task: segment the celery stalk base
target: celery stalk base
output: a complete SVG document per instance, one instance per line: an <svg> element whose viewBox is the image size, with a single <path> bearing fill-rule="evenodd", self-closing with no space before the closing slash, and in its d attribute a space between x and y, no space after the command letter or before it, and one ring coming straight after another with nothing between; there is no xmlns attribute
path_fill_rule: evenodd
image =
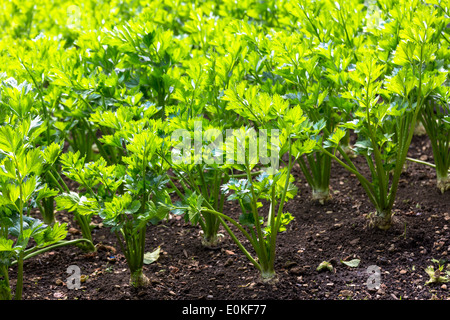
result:
<svg viewBox="0 0 450 320"><path fill-rule="evenodd" d="M450 175L439 176L438 174L437 179L437 188L442 192L440 193L444 193L448 190L450 190Z"/></svg>

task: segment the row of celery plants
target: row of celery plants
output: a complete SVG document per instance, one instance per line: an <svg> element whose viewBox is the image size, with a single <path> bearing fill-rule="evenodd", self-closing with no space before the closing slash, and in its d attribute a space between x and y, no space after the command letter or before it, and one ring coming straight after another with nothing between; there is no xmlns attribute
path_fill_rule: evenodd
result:
<svg viewBox="0 0 450 320"><path fill-rule="evenodd" d="M379 1L378 20L373 21L369 10L356 1L319 1L308 5L287 3L284 11L276 11L267 16L272 22L268 24L254 17L243 19L237 10L228 16L215 7L192 8L167 21L157 20L145 10L136 18L111 29L83 31L65 53L54 49L55 41L44 38L26 44L32 48L37 44L54 48L41 54L48 60L45 64L36 63L31 50L24 60L18 48L15 56L23 77L35 86L6 81L2 87L2 111L7 110L6 124L17 118L24 124L29 114L43 113L43 126L34 146L47 146L41 177L54 189L34 202L44 216L46 224L56 226L53 204L55 196L58 209L72 211L82 230L84 250L92 250L91 221L93 215L99 215L116 235L129 265L132 283L137 286L147 283L142 272L146 227L167 217L167 213L184 214L187 220L201 227L205 247L217 247L221 225L267 281L275 278L274 266L277 234L293 219L284 209L286 201L293 198L296 188L290 171L297 162L316 200L323 202L330 198L331 166L334 160L355 175L375 208L374 222L381 230L390 228L396 193L416 121L421 119L432 141L439 189L445 192L448 184L448 111L445 68L448 58L445 7L428 5L419 1L412 3ZM284 163L278 171L250 156L253 141L247 141L255 129L262 132L278 129L278 145L269 148L271 158ZM245 154L243 163L210 162L223 156L226 145L207 144L230 131L235 133L236 145ZM187 161L173 162L174 136L191 142L183 154ZM224 205L226 198L238 202L242 212L237 220L225 213ZM353 161L355 155L366 160L371 177L365 177ZM72 180L81 188L77 194L69 189L64 178ZM11 155L6 142L2 162L6 169ZM253 253L238 239L237 230L248 240ZM357 142L351 147L348 140L352 132L357 134ZM262 201L270 204L267 214L262 213ZM187 135L176 136L177 130L187 131ZM69 151L60 154L64 142ZM179 200L173 204L168 192ZM4 202L3 206L10 211L11 203Z"/></svg>

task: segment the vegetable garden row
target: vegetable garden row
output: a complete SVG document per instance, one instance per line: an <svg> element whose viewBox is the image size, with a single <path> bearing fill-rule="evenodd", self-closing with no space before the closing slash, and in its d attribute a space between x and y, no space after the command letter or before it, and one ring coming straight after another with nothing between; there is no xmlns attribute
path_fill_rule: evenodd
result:
<svg viewBox="0 0 450 320"><path fill-rule="evenodd" d="M450 59L449 0L393 1L321 0L306 2L276 0L268 1L101 1L81 0L73 3L60 0L23 2L8 0L0 5L0 123L0 299L22 299L25 260L62 246L73 245L86 252L97 250L92 235L92 218L97 215L115 236L127 262L133 287L147 286L148 280L143 271L146 232L172 215L180 215L202 231L205 250L220 245L219 228L223 228L266 283L276 280L276 247L278 233L285 232L293 217L285 208L286 203L295 201L297 189L292 169L298 165L315 201L323 204L331 199L330 182L332 162L342 166L358 180L374 210L369 216L372 227L387 230L391 227L394 205L405 164L410 161L433 167L436 177L436 198L450 190L450 97L448 74ZM433 164L407 156L415 128L423 125L432 144ZM70 212L83 233L79 239L67 240L67 225L58 220L58 211ZM227 201L238 203L241 211L237 220L224 209ZM11 288L10 267L17 266L17 283ZM365 168L356 165L355 158L364 160Z"/></svg>

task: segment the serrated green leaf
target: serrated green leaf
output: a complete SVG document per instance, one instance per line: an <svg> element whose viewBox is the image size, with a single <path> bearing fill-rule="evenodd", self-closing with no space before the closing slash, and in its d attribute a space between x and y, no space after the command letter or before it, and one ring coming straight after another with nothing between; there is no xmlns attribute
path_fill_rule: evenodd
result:
<svg viewBox="0 0 450 320"><path fill-rule="evenodd" d="M62 150L62 144L59 144L54 142L48 146L42 151L42 155L43 159L47 165L53 165L57 160Z"/></svg>
<svg viewBox="0 0 450 320"><path fill-rule="evenodd" d="M0 238L0 252L10 251L14 251L13 246L14 248L14 241L10 239Z"/></svg>
<svg viewBox="0 0 450 320"><path fill-rule="evenodd" d="M46 185L45 185L37 190L38 192L36 197L36 201L39 201L45 198L53 197L58 195L58 191L50 188Z"/></svg>
<svg viewBox="0 0 450 320"><path fill-rule="evenodd" d="M34 235L33 237L39 247L44 247L65 239L67 235L67 224L65 223L59 224L61 223L57 222L52 226L48 226L44 229Z"/></svg>

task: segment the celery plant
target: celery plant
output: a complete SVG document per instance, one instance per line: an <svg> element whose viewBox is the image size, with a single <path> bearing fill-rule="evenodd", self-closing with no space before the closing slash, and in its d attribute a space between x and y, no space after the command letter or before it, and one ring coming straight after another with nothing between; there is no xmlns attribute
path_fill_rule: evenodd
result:
<svg viewBox="0 0 450 320"><path fill-rule="evenodd" d="M166 113L165 108L169 101L173 89L172 87L175 81L172 77L171 73L176 63L182 59L186 53L185 47L178 45L178 39L174 38L172 30L165 30L143 21L129 21L124 24L115 26L114 29L106 31L105 43L110 47L116 48L122 55L121 64L129 70L138 71L139 76L137 80L146 99L156 98L154 102L160 110L159 116L165 119Z"/></svg>
<svg viewBox="0 0 450 320"><path fill-rule="evenodd" d="M33 143L36 147L42 146L44 149L49 145L52 138L50 127L50 119L47 108L47 104L44 100L42 89L38 89L40 107L35 101L35 93L31 84L25 81L19 84L12 77L2 82L0 103L9 109L9 123L14 123L22 121L38 111L45 116L40 125L41 134L36 136ZM37 201L36 204L39 208L45 224L51 225L55 222L54 207L54 197L50 196ZM42 155L46 157L47 168L51 167L59 154L53 155L49 149ZM50 173L44 173L40 176L45 182L54 187L54 183L49 176ZM33 82L37 85L32 75ZM25 68L29 73L29 68Z"/></svg>
<svg viewBox="0 0 450 320"><path fill-rule="evenodd" d="M420 115L421 121L430 139L433 154L435 173L436 171L436 180L437 188L443 193L450 188L450 109L449 104L450 102L449 87L437 87L436 92L437 99L427 99Z"/></svg>
<svg viewBox="0 0 450 320"><path fill-rule="evenodd" d="M116 234L121 247L127 260L131 275L131 283L135 286L147 285L147 279L143 273L143 263L147 223L156 223L165 218L168 210L160 204L170 202L166 188L166 172L168 167L158 156L157 150L164 150L164 140L157 136L156 132L147 129L131 138L127 147L130 156L124 157L124 161L127 167L123 181L125 185L123 194L115 196L110 203L105 203L105 209L99 214Z"/></svg>
<svg viewBox="0 0 450 320"><path fill-rule="evenodd" d="M80 227L83 238L92 241L92 230L91 221L94 214L96 214L96 209L94 201L96 196L94 190L98 185L100 178L108 179L108 177L103 177L99 176L98 168L102 168L106 166L105 160L101 158L95 162L84 163L85 159L80 157L80 153L78 150L76 153L70 152L62 154L61 159L62 173L68 178L78 183L81 192L76 193L68 189L56 197L57 210L66 210L74 213L74 219ZM86 251L92 248L87 246ZM101 189L100 192L106 192Z"/></svg>
<svg viewBox="0 0 450 320"><path fill-rule="evenodd" d="M7 125L0 128L0 152L2 156L1 161L0 180L1 184L0 203L0 219L1 223L0 234L0 299L12 299L8 271L9 266L17 264L17 280L15 294L15 299L20 300L22 295L24 271L23 266L24 260L46 251L63 245L83 243L93 246L91 242L81 239L70 241L63 241L67 233L66 224L55 223L51 226L44 225L40 220L25 215L31 208L31 200L33 199L37 202L45 198L54 196L57 192L46 185L41 184L40 176L43 170L43 161L42 152L38 149L31 149L33 140L39 135L39 118L32 120L26 118L15 127ZM35 240L32 246L30 239Z"/></svg>
<svg viewBox="0 0 450 320"><path fill-rule="evenodd" d="M213 137L204 138L209 133L217 138L222 138L224 130L214 127L209 124L204 127L208 122L205 119L199 118L190 121L184 121L180 119L172 119L171 131L174 145L177 143L177 130L184 128L185 136L182 138L187 140L183 142L186 146L180 155L173 152L173 157L165 157L164 160L170 165L171 170L174 174L168 176L170 185L180 199L180 203L189 203L194 198L200 195L207 202L217 211L222 212L225 198L220 191L220 186L229 180L229 169L222 167L223 157L217 164L212 153L221 151L219 146L215 146L214 150L210 150L211 154L207 154L207 146L204 146L204 140L208 140ZM202 231L202 245L208 248L216 248L219 244L220 239L219 230L220 223L218 218L209 212L201 212L201 215L192 215L186 214L185 219L195 225L199 225ZM180 211L175 211L176 214L183 214L186 212ZM198 141L195 143L191 143L192 140Z"/></svg>
<svg viewBox="0 0 450 320"><path fill-rule="evenodd" d="M270 44L270 54L276 66L273 72L286 81L283 87L285 92L284 96L290 103L301 105L305 113L310 120L317 123L321 120L327 126L322 138L326 139L339 123L341 119L350 118L352 105L340 96L341 92L346 89L349 76L348 72L354 59L352 45L348 43L333 42L329 30L313 29L315 24L320 25L321 21L326 13L322 12L319 17L315 17L316 13L312 8L306 8L302 3L292 9L295 17L304 20L306 37L299 31L291 33L284 31L277 32ZM331 198L330 191L331 157L317 148L313 153L301 156L297 161L306 180L312 191L312 198L318 202L323 203ZM331 24L330 29L338 29L334 20ZM348 144L349 133L342 142Z"/></svg>
<svg viewBox="0 0 450 320"><path fill-rule="evenodd" d="M275 42L274 47L280 51L278 52L280 63L284 63L277 72L281 75L294 87L296 91L287 93L285 96L290 102L301 105L305 113L311 121L318 122L322 120L327 127L329 133L336 125L338 115L328 95L333 95L333 84L322 74L325 63L320 63L318 54L310 55L309 51L301 41L295 37L291 37L294 39L283 44ZM331 198L330 193L330 183L331 157L320 150L315 150L313 153L303 155L296 160L306 180L312 191L312 199L323 204ZM303 55L298 55L300 51ZM328 138L325 134L324 139ZM325 98L330 101L324 101ZM346 68L345 64L342 68Z"/></svg>
<svg viewBox="0 0 450 320"><path fill-rule="evenodd" d="M416 159L408 158L409 160L432 166L435 170L437 188L443 193L450 188L450 107L449 103L450 99L448 81L446 81L444 86L438 86L430 96L425 99L422 110L419 114L419 120L430 140L434 160L434 164ZM434 45L430 61L424 66L428 70L437 70L446 72L445 66L448 64L448 57L449 31L447 18L448 16L448 1L432 1L436 9L426 23L432 22L433 34L427 32L427 38L431 39L429 46ZM430 55L426 49L425 54Z"/></svg>
<svg viewBox="0 0 450 320"><path fill-rule="evenodd" d="M279 170L273 163L267 164L256 164L261 158L250 150L255 144L249 139L254 128L244 127L234 130L233 139L227 141L227 145L234 151L235 142L244 153L244 160L239 161L238 153L234 153L232 160L233 164L224 164L224 169L229 165L233 168L245 173L243 179L232 178L220 188L225 194L230 193L227 200L238 201L242 213L237 221L225 213L218 211L198 193L193 193L186 204L182 206L174 206L175 210L184 210L191 216L198 216L205 212L216 216L229 235L250 261L259 271L263 281L273 281L277 278L274 266L276 254L276 241L278 233L285 230L287 225L293 218L291 214L284 211L284 204L296 194L297 189L293 183L291 172L295 159L304 153L312 151L315 142L311 140L305 144L305 137L310 128L299 106L289 109L287 103L279 96L270 97L267 93L253 96L254 100L249 102L255 104L255 109L248 108L239 97L243 93L242 84L226 93L229 108L241 115L258 122L258 128L262 129L277 128L281 131L280 140L275 143L272 139L269 148L271 160L277 159L284 154L288 154L288 162L285 167ZM255 253L256 258L235 235L236 229L244 236ZM262 200L270 204L267 215L261 214ZM255 177L251 172L258 167L263 168L263 173ZM255 103L258 99L262 103Z"/></svg>
<svg viewBox="0 0 450 320"><path fill-rule="evenodd" d="M376 209L373 221L376 226L381 229L389 229L392 223L392 211L401 174L419 114L428 96L445 81L446 73L425 70L425 66L433 60L433 50L437 50L434 44L433 29L434 15L426 11L434 9L422 7L415 12L420 19L409 22L400 33L400 42L393 60L399 67L393 70L393 74L386 74L386 65L379 64L376 54L371 54L364 56L364 60L357 63L356 70L350 75L355 85L343 96L356 102L359 108L355 113L355 120L344 124L334 132L321 149L331 156L348 170L355 174ZM346 131L341 128L354 129L358 134L358 140L355 144L354 149L356 153L364 156L371 173L371 180L363 176L352 161L338 145L339 141L344 137ZM326 150L324 146L332 146L335 150L339 150L344 160L339 159L335 154Z"/></svg>
<svg viewBox="0 0 450 320"><path fill-rule="evenodd" d="M62 147L63 143L57 143L53 142L53 143L44 148L42 153L43 163L43 172L42 174L51 186L56 188L60 192L68 192L69 190L67 186L62 178L59 173L57 167L57 161L62 151ZM54 203L56 194L55 195L47 198L42 199L41 205L38 201L37 205L41 211L43 216L43 222L48 225L52 225L56 222L55 211Z"/></svg>
<svg viewBox="0 0 450 320"><path fill-rule="evenodd" d="M214 210L222 212L225 198L220 192L220 186L225 179L226 182L229 178L223 171L228 171L212 167L207 167L201 163L197 165L189 171L181 171L178 165L171 164L173 172L177 172L175 177L171 177L169 181L173 189L181 199L181 203L189 203L198 195L213 206ZM190 221L193 225L199 225L202 231L202 245L208 248L217 248L220 241L220 236L219 232L220 222L216 216L206 211L202 211L200 215L192 215L186 214L185 219ZM174 184L174 179L178 180L183 187L181 189ZM184 212L176 210L174 214L184 214Z"/></svg>
<svg viewBox="0 0 450 320"><path fill-rule="evenodd" d="M123 163L110 165L102 158L84 165L77 161L79 154L70 154L67 161L62 157L63 163L68 164L70 159L70 166L66 166L67 175L81 183L85 189L85 195L81 196L75 193L63 194L57 197L57 201L61 207L78 212L77 221L85 223L86 233L90 234L87 223L93 214L98 214L104 221L104 225L110 227L116 236L120 247L126 258L130 273L130 283L136 287L148 285L148 279L143 272L143 265L146 231L148 223L156 223L165 217L168 212L167 207L160 204L170 202L166 188L167 181L165 177L167 166L157 155L157 149L164 149L164 140L157 135L157 129L147 128L137 132L122 132L126 142L126 156L122 157Z"/></svg>
<svg viewBox="0 0 450 320"><path fill-rule="evenodd" d="M230 49L230 56L222 57L214 53L207 59L200 58L189 65L186 77L182 77L172 97L179 99L179 104L167 109L170 120L168 120L170 131L174 139L183 138L187 154L183 154L184 158L176 163L172 159L166 158L165 161L169 164L174 175L169 176L170 185L180 198L181 202L189 203L192 196L200 195L217 211L222 212L226 198L220 193L220 186L228 181L232 176L231 169L223 166L223 151L221 147L227 129L233 128L244 121L236 118L235 113L226 109L226 101L221 100L219 94L223 87L227 88L233 80L239 79L242 71L236 71L238 63L242 60L243 48L242 43L236 41ZM203 233L201 242L204 246L210 248L217 248L220 240L219 230L220 222L218 218L208 212L201 212L201 215L185 215L185 219L196 225L199 225ZM220 44L216 50L224 50ZM183 133L178 136L179 129Z"/></svg>

